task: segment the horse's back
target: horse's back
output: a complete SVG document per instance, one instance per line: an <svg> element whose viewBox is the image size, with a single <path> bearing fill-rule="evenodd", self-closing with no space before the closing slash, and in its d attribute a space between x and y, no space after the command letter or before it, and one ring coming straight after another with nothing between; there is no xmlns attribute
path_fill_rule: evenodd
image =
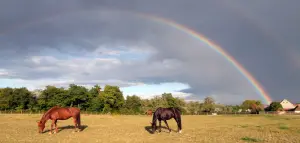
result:
<svg viewBox="0 0 300 143"><path fill-rule="evenodd" d="M164 108L161 107L157 108L157 109L154 114L158 117L158 119L164 120L168 120L175 117L176 115L176 113L175 113L173 108L172 107L168 108Z"/></svg>
<svg viewBox="0 0 300 143"><path fill-rule="evenodd" d="M67 119L71 117L77 116L80 112L80 109L79 109L75 107L60 107L62 108L57 108L52 110L51 113L50 112L52 118L55 118L63 120Z"/></svg>
<svg viewBox="0 0 300 143"><path fill-rule="evenodd" d="M76 115L80 114L80 109L76 107L66 107L65 109L73 116L78 116Z"/></svg>
<svg viewBox="0 0 300 143"><path fill-rule="evenodd" d="M68 108L69 110L75 112L73 111L80 112L80 109L76 107L70 107Z"/></svg>

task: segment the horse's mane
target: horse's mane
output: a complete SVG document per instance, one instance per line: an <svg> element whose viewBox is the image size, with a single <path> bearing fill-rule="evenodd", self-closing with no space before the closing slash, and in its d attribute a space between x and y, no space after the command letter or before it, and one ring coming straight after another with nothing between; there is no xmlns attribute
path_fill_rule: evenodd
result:
<svg viewBox="0 0 300 143"><path fill-rule="evenodd" d="M177 112L181 113L181 112L180 108L176 107L171 107L170 110L171 108L174 112L178 111Z"/></svg>
<svg viewBox="0 0 300 143"><path fill-rule="evenodd" d="M180 112L181 112L180 108L176 107L174 107L174 109Z"/></svg>
<svg viewBox="0 0 300 143"><path fill-rule="evenodd" d="M51 108L45 113L44 112L43 118L49 113L55 109L60 107L59 106L55 106Z"/></svg>

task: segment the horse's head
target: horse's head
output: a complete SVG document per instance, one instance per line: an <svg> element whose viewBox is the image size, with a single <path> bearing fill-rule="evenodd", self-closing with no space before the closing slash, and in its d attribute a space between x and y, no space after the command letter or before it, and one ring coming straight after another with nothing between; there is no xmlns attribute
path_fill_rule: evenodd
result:
<svg viewBox="0 0 300 143"><path fill-rule="evenodd" d="M45 127L45 123L44 125L41 121L37 121L38 127L38 132L41 133L42 133Z"/></svg>
<svg viewBox="0 0 300 143"><path fill-rule="evenodd" d="M152 133L155 133L156 129L156 123L154 123L150 122L152 129Z"/></svg>

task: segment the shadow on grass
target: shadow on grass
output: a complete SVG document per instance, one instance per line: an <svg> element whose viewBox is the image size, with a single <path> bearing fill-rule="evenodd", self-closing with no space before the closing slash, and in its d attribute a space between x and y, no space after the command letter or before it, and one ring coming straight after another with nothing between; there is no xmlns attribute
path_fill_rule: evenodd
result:
<svg viewBox="0 0 300 143"><path fill-rule="evenodd" d="M145 126L145 129L148 133L153 134L154 134L152 131L152 127L150 126ZM161 127L161 129L165 129L161 131L163 132L165 132L169 133L168 130L168 128L164 126ZM171 128L171 132L178 132L176 131L172 129ZM159 127L158 126L156 131L159 131ZM165 130L167 131L164 131Z"/></svg>
<svg viewBox="0 0 300 143"><path fill-rule="evenodd" d="M249 126L247 125L240 125L241 128L247 128Z"/></svg>
<svg viewBox="0 0 300 143"><path fill-rule="evenodd" d="M58 127L58 132L61 132L63 130L75 130L75 126L71 125L66 126ZM81 125L81 127L80 131L86 130L85 129L89 126L86 125ZM43 132L44 133L48 132L51 130L49 129L48 129ZM52 131L53 131L54 133L55 129L54 127Z"/></svg>
<svg viewBox="0 0 300 143"><path fill-rule="evenodd" d="M289 127L285 125L283 125L278 127L280 128L278 129L285 130L289 129Z"/></svg>
<svg viewBox="0 0 300 143"><path fill-rule="evenodd" d="M241 140L249 142L260 142L262 140L258 139L249 137L245 137L241 138Z"/></svg>

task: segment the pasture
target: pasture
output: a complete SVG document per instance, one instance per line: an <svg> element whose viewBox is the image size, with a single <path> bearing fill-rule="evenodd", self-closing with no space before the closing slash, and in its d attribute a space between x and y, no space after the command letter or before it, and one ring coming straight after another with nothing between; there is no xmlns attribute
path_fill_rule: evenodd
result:
<svg viewBox="0 0 300 143"><path fill-rule="evenodd" d="M287 142L291 143L296 142L300 142L300 116L295 115L287 116L242 115L207 116L203 115L193 116L186 115L182 116L182 124L183 130L182 134L177 133L177 127L174 119L168 121L169 126L173 130L171 134L167 133L167 129L163 128L161 133L157 134L153 134L149 133L152 116L133 116L117 115L113 116L105 115L81 115L81 121L84 128L81 132L74 132L73 120L58 121L59 132L56 134L49 135L47 130L50 129L50 119L46 124L46 132L42 134L38 134L38 130L36 121L40 119L41 115L19 114L0 114L0 142L10 143L11 142L40 142L75 143L79 142L83 143L96 142L126 142L130 143L135 142L141 143L142 142L171 142L200 142L217 143L224 142L232 143L255 142L263 142L278 143ZM165 127L165 125L162 121L162 126Z"/></svg>

